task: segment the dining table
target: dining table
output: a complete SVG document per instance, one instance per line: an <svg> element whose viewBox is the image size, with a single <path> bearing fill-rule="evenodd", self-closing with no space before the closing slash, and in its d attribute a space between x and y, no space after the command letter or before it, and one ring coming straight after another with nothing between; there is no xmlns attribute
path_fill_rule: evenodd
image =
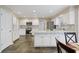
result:
<svg viewBox="0 0 79 59"><path fill-rule="evenodd" d="M68 46L76 51L76 53L79 53L79 43L70 43L66 45Z"/></svg>

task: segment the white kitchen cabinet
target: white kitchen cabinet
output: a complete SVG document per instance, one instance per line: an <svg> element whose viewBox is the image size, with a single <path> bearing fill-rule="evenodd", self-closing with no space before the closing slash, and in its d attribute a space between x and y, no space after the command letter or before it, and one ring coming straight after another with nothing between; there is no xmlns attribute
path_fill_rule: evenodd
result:
<svg viewBox="0 0 79 59"><path fill-rule="evenodd" d="M12 44L13 44L12 37L12 15L8 12L2 9L0 11L0 52L7 47Z"/></svg>
<svg viewBox="0 0 79 59"><path fill-rule="evenodd" d="M75 24L75 8L73 7L72 6L69 10L69 24Z"/></svg>
<svg viewBox="0 0 79 59"><path fill-rule="evenodd" d="M30 21L27 19L21 19L23 20L19 20L20 25L25 25L27 24L25 23Z"/></svg>
<svg viewBox="0 0 79 59"><path fill-rule="evenodd" d="M43 37L40 39L44 39L42 40L43 42L43 46L48 47L46 46L50 46L50 33L41 35Z"/></svg>
<svg viewBox="0 0 79 59"><path fill-rule="evenodd" d="M44 33L40 34L42 33L37 33L36 35L35 33L34 42L34 47L40 47L38 46L43 47L51 46L50 45L50 33L46 34L47 33Z"/></svg>
<svg viewBox="0 0 79 59"><path fill-rule="evenodd" d="M13 41L14 41L19 38L19 21L16 17L16 16L13 15Z"/></svg>
<svg viewBox="0 0 79 59"><path fill-rule="evenodd" d="M65 12L67 13L63 14L62 19L63 25L66 25L70 23L69 20L69 12Z"/></svg>
<svg viewBox="0 0 79 59"><path fill-rule="evenodd" d="M39 25L39 19L32 19L32 25Z"/></svg>
<svg viewBox="0 0 79 59"><path fill-rule="evenodd" d="M66 25L70 25L68 24L72 25L70 24L75 24L75 8L74 7L70 7L69 10L69 12L68 10L65 14L64 12L62 19L63 17L63 24Z"/></svg>
<svg viewBox="0 0 79 59"><path fill-rule="evenodd" d="M61 25L61 23L64 25L70 25L75 24L75 9L72 5L65 13L61 14L54 19L54 25Z"/></svg>
<svg viewBox="0 0 79 59"><path fill-rule="evenodd" d="M55 38L57 38L57 39L65 44L65 41L64 32L60 31L61 32L55 31L47 31L49 32L43 31L39 31L41 32L36 32L34 36L34 47L56 47L56 42Z"/></svg>
<svg viewBox="0 0 79 59"><path fill-rule="evenodd" d="M54 21L54 25L61 25L61 19L58 17L56 17Z"/></svg>
<svg viewBox="0 0 79 59"><path fill-rule="evenodd" d="M50 34L51 38L50 36L50 46L56 47L56 43L55 36L56 38L56 33L52 32L54 33Z"/></svg>

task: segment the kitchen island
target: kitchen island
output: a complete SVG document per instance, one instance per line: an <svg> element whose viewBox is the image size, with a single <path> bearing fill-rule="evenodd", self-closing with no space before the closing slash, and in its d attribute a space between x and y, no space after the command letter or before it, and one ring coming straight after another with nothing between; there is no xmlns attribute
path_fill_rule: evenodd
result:
<svg viewBox="0 0 79 59"><path fill-rule="evenodd" d="M65 39L64 32L72 32L70 31L37 31L39 32L35 32L34 37L34 47L56 47L56 42L55 38L57 38L57 39L65 44Z"/></svg>

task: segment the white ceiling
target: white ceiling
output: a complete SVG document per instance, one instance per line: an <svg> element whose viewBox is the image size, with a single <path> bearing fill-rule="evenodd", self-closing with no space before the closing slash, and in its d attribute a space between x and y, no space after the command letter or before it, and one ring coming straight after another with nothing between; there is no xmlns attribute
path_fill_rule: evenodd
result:
<svg viewBox="0 0 79 59"><path fill-rule="evenodd" d="M7 5L5 6L13 10L13 12L17 15L19 16L17 17L47 17L56 15L57 13L61 11L65 8L69 6L67 5Z"/></svg>

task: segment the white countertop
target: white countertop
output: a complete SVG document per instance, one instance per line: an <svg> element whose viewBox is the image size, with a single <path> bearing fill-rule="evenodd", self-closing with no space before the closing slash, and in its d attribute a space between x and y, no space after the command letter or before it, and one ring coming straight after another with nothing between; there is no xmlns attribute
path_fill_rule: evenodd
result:
<svg viewBox="0 0 79 59"><path fill-rule="evenodd" d="M69 32L76 32L74 31L66 31L60 30L62 31L57 31L53 30L55 31L37 31L34 33L58 33Z"/></svg>

